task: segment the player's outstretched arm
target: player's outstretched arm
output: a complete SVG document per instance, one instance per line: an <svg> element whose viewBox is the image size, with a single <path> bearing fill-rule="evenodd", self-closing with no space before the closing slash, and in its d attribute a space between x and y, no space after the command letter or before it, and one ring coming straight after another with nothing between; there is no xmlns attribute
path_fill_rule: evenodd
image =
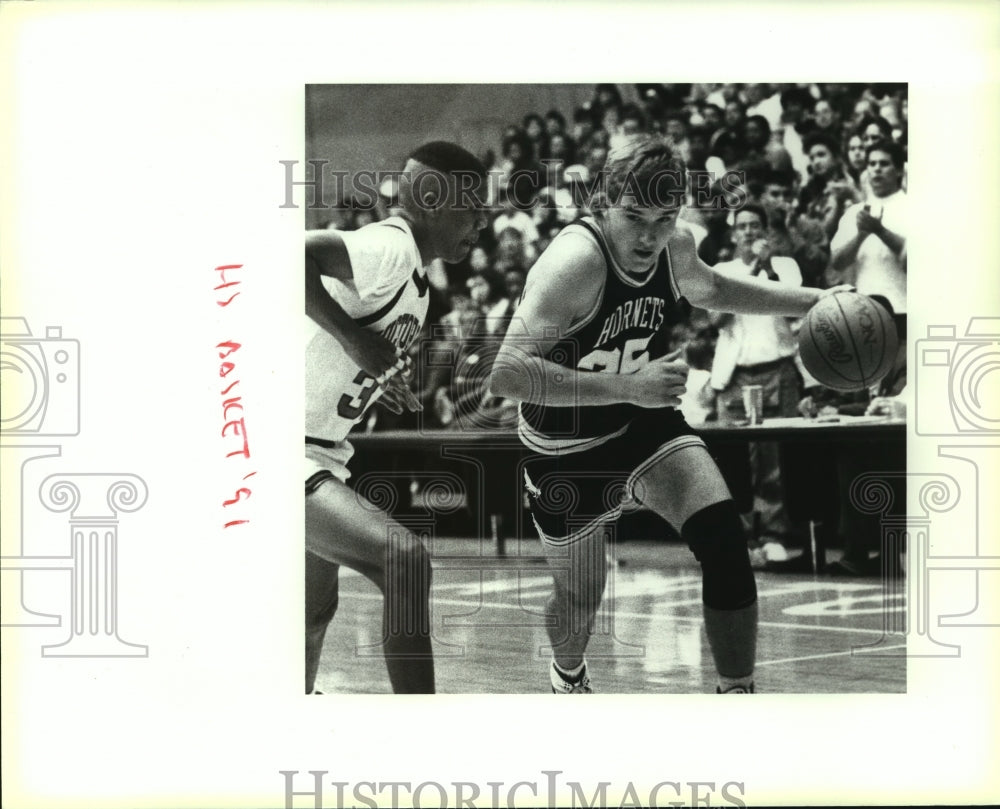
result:
<svg viewBox="0 0 1000 809"><path fill-rule="evenodd" d="M493 367L489 383L489 393L519 401L554 406L602 405L628 402L651 407L676 403L686 381L687 365L675 358L662 358L631 374L603 373L596 370L576 370L545 359L549 351L575 325L592 313L602 294L605 278L604 261L596 247L582 235L566 234L550 247L532 268L524 294Z"/></svg>
<svg viewBox="0 0 1000 809"><path fill-rule="evenodd" d="M321 279L323 275L345 281L352 280L353 274L349 254L339 234L335 231L311 231L306 233L305 256L305 280L306 314L339 341L347 353L361 369L377 378L397 363L397 353L393 344L377 333L358 327L353 320L326 290Z"/></svg>
<svg viewBox="0 0 1000 809"><path fill-rule="evenodd" d="M823 291L813 288L789 285L755 277L729 275L717 272L698 258L691 235L679 233L671 242L674 275L680 291L692 305L711 310L734 313L803 316L825 294L850 287L845 286Z"/></svg>

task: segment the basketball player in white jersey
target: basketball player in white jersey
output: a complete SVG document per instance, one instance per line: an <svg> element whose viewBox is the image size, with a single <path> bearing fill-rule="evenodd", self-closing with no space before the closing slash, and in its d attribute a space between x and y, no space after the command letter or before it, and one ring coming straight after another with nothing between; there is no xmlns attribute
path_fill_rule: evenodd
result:
<svg viewBox="0 0 1000 809"><path fill-rule="evenodd" d="M392 409L420 407L403 380L404 352L421 329L428 307L428 282L424 267L437 257L454 264L465 257L488 222L482 203L486 169L474 156L455 144L435 141L416 149L410 156L399 179L399 214L352 232L310 231L306 238L306 312L310 317L306 353L306 692L313 693L326 628L337 608L339 565L347 565L374 581L384 597L383 652L394 693L433 693L434 669L430 637L429 594L431 571L429 555L417 537L347 486L347 462L354 452L346 436L373 403L384 396Z"/></svg>
<svg viewBox="0 0 1000 809"><path fill-rule="evenodd" d="M565 228L531 269L518 313L495 363L490 383L491 393L520 401L519 435L532 452L524 469L531 510L556 582L546 608L553 658L549 677L553 693L593 693L584 656L606 582L605 542L609 526L626 507L644 504L674 526L702 565L704 619L722 693L752 693L757 627L756 587L737 507L704 443L677 410L689 369L668 347L669 310L686 299L691 305L730 312L802 316L826 291L716 273L698 258L691 233L676 226L686 181L684 165L662 140L644 134L617 146L607 157L603 190L591 203L595 214Z"/></svg>

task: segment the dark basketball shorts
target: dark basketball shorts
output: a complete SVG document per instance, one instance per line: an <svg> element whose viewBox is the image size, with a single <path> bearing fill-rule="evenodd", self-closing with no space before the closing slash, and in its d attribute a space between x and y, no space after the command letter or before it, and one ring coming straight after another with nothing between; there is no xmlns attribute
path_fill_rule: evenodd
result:
<svg viewBox="0 0 1000 809"><path fill-rule="evenodd" d="M641 504L641 493L635 490L635 481L652 465L673 453L690 446L706 446L695 430L688 425L680 412L672 407L644 411L632 421L624 434L592 449L581 452L556 455L532 454L524 465L524 477L534 523L543 542L557 546L570 544L580 539L600 525L612 523L625 511L637 509Z"/></svg>

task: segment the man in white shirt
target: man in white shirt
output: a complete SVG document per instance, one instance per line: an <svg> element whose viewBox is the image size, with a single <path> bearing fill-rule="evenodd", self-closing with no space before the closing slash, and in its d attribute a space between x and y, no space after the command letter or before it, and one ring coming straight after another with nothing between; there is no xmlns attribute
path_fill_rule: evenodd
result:
<svg viewBox="0 0 1000 809"><path fill-rule="evenodd" d="M906 313L906 264L907 196L901 188L904 160L901 146L890 142L879 142L867 148L867 169L871 183L872 197L864 203L854 204L844 212L831 243L831 260L834 269L843 272L843 282L854 284L859 292L868 295L884 295L898 316Z"/></svg>
<svg viewBox="0 0 1000 809"><path fill-rule="evenodd" d="M743 314L719 314L712 318L720 331L712 367L711 385L717 393L717 408L720 421L743 416L742 388L747 385L761 385L764 390L764 416L794 416L800 396L800 382L795 363L797 341L786 316ZM736 212L733 229L736 246L736 259L715 265L716 272L741 276L761 276L782 284L801 287L802 279L798 264L790 257L772 256L763 236L767 228L767 213L757 204L749 204ZM778 561L785 558L780 545L791 529L784 507L777 447L774 442L752 442L750 446L755 511L760 515L760 535L767 550L761 559L753 557L755 562Z"/></svg>
<svg viewBox="0 0 1000 809"><path fill-rule="evenodd" d="M867 147L867 172L870 179L872 194L866 201L850 206L841 218L836 233L831 242L831 263L834 271L839 271L841 282L855 285L861 294L883 296L891 306L899 340L899 349L896 365L889 376L897 377L905 365L906 349L906 304L908 208L907 196L901 187L905 161L902 147L893 142L881 141Z"/></svg>
<svg viewBox="0 0 1000 809"><path fill-rule="evenodd" d="M872 197L866 202L853 205L845 211L830 246L834 270L843 271L845 282L854 284L864 295L885 295L897 315L906 313L906 193L901 187L903 172L903 152L899 144L883 142L867 147L868 173L872 188Z"/></svg>

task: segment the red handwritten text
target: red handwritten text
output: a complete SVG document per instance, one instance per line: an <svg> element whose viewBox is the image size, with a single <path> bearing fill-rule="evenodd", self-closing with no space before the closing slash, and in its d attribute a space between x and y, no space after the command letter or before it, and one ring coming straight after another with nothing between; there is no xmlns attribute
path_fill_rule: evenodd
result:
<svg viewBox="0 0 1000 809"><path fill-rule="evenodd" d="M223 425L220 436L226 440L226 458L239 458L250 460L251 454L242 395L239 391L240 379L230 377L237 372L236 354L242 347L241 343L230 339L217 344L218 357L221 362L218 373L223 382L221 389ZM242 269L242 265L223 265L215 268L220 282L214 289L218 293L224 290L215 302L220 307L228 307L240 295L240 291L228 292L242 285L242 280L231 280L236 270ZM222 501L222 506L226 511L226 516L237 516L232 508L248 500L252 494L251 488L244 485L234 489L233 494ZM249 518L236 518L224 522L224 528L250 523ZM257 473L253 471L243 475L242 482L246 481Z"/></svg>

